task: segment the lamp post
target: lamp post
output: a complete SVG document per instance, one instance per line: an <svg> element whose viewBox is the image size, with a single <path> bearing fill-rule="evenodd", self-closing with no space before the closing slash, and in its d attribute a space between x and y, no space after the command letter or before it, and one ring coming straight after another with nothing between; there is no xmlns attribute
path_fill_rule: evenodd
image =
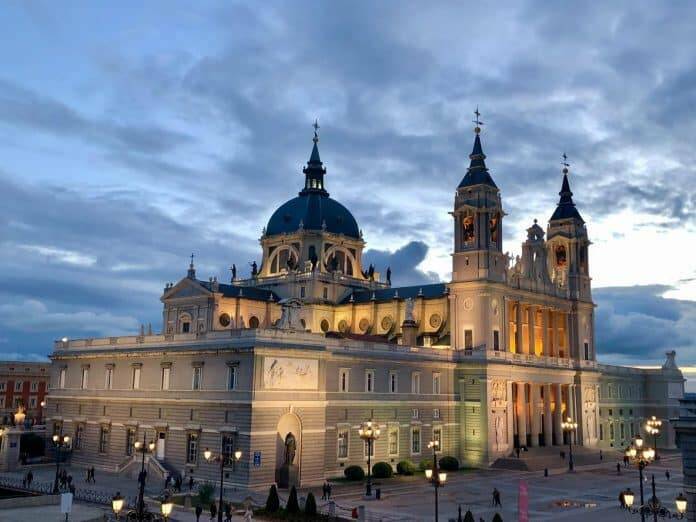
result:
<svg viewBox="0 0 696 522"><path fill-rule="evenodd" d="M63 448L67 448L70 444L70 437L66 435L54 434L52 438L53 443L56 455L55 457L56 461L56 470L53 489L53 494L58 494L59 490L58 486L60 466L60 460L61 452Z"/></svg>
<svg viewBox="0 0 696 522"><path fill-rule="evenodd" d="M134 517L138 521L144 521L148 515L145 510L144 497L145 484L146 480L145 463L145 458L146 454L151 453L155 450L155 445L154 441L146 442L146 431L143 432L143 442L137 441L134 444L135 451L141 453L142 457L141 464L141 471L139 475L139 489L138 502Z"/></svg>
<svg viewBox="0 0 696 522"><path fill-rule="evenodd" d="M118 520L120 514L123 509L124 505L124 498L118 491L112 498L112 509L115 515L116 520Z"/></svg>
<svg viewBox="0 0 696 522"><path fill-rule="evenodd" d="M439 447L439 441L435 440L429 442L428 447L433 449L433 468L425 470L426 479L433 485L435 494L435 522L439 522L439 512L438 491L440 487L444 486L447 477L446 473L439 471L436 452Z"/></svg>
<svg viewBox="0 0 696 522"><path fill-rule="evenodd" d="M45 399L41 401L39 405L40 407L39 411L39 415L38 424L43 424L43 410L45 409L46 405L47 404Z"/></svg>
<svg viewBox="0 0 696 522"><path fill-rule="evenodd" d="M687 507L687 499L681 492L675 499L676 512L673 512L663 506L656 495L655 482L655 478L652 474L651 486L652 484L652 495L650 501L646 504L642 502L639 507L633 509L634 496L630 489L624 492L624 499L627 510L634 514L640 513L644 521L646 515L652 516L654 522L657 522L658 516L662 518L668 518L683 519L685 515Z"/></svg>
<svg viewBox="0 0 696 522"><path fill-rule="evenodd" d="M368 471L366 487L366 497L372 497L371 467L371 455L373 451L373 447L374 441L378 439L380 435L380 430L378 426L373 424L373 420L368 420L362 424L358 431L360 438L367 443L368 451L367 450L368 464Z"/></svg>
<svg viewBox="0 0 696 522"><path fill-rule="evenodd" d="M220 474L219 497L218 522L222 522L223 518L223 493L224 469L226 462L233 456L232 462L233 466L233 471L236 471L236 464L240 459L242 455L242 450L234 450L231 455L225 451L224 445L221 454L215 457L207 447L204 452L204 458L209 462L220 462Z"/></svg>
<svg viewBox="0 0 696 522"><path fill-rule="evenodd" d="M562 422L561 426L564 432L568 433L569 461L569 471L574 471L574 465L572 449L572 443L573 435L577 429L578 425L577 422L573 421L571 417L567 417L565 421Z"/></svg>
<svg viewBox="0 0 696 522"><path fill-rule="evenodd" d="M626 449L625 455L633 462L637 464L639 472L640 490L640 498L641 506L644 505L643 471L645 468L654 457L654 451L650 448L643 448L644 442L642 438L639 436L634 439L634 443ZM641 511L641 520L645 522L645 513Z"/></svg>
<svg viewBox="0 0 696 522"><path fill-rule="evenodd" d="M171 513L173 509L173 503L169 496L165 496L161 504L161 512L164 522L167 522Z"/></svg>
<svg viewBox="0 0 696 522"><path fill-rule="evenodd" d="M646 423L646 430L648 434L653 435L653 440L654 444L653 446L655 453L655 460L659 459L657 452L657 438L660 432L662 421L658 419L653 415Z"/></svg>

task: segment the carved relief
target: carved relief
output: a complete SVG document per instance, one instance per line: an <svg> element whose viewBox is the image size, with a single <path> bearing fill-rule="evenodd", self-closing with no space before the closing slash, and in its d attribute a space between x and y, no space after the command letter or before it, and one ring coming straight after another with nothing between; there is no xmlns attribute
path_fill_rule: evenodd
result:
<svg viewBox="0 0 696 522"><path fill-rule="evenodd" d="M463 303L463 306L466 311L469 311L473 309L473 300L470 298L466 298Z"/></svg>
<svg viewBox="0 0 696 522"><path fill-rule="evenodd" d="M440 315L436 313L435 313L430 316L429 323L432 328L438 328L440 327L442 323L442 319Z"/></svg>
<svg viewBox="0 0 696 522"><path fill-rule="evenodd" d="M495 451L503 451L507 449L507 445L506 435L507 431L506 426L506 417L502 415L497 415L494 420L495 446Z"/></svg>
<svg viewBox="0 0 696 522"><path fill-rule="evenodd" d="M491 387L492 401L497 403L498 402L503 402L507 400L506 391L507 393L506 384L504 381L494 381Z"/></svg>

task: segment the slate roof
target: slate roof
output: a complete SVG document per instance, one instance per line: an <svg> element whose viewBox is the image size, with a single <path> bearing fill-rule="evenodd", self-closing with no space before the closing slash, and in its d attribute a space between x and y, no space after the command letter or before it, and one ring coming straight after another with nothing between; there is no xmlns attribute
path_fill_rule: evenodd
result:
<svg viewBox="0 0 696 522"><path fill-rule="evenodd" d="M241 292L241 297L253 300L264 301L269 301L272 295L274 301L276 302L280 300L279 296L270 290L253 287L240 286L222 283L218 283L218 292L222 293L224 297L239 297ZM199 279L198 283L209 291L212 291L210 281L200 281Z"/></svg>
<svg viewBox="0 0 696 522"><path fill-rule="evenodd" d="M584 221L576 207L572 199L573 194L570 188L567 173L564 173L561 191L559 192L560 198L558 205L550 219L550 221L567 219L577 219L584 223Z"/></svg>
<svg viewBox="0 0 696 522"><path fill-rule="evenodd" d="M341 304L346 304L351 302L351 294L355 303L364 303L371 302L374 293L375 301L380 302L389 301L395 298L401 299L421 297L428 299L438 298L445 295L446 284L442 283L402 287L392 287L387 289L367 290L359 290L349 294L341 302Z"/></svg>
<svg viewBox="0 0 696 522"><path fill-rule="evenodd" d="M486 155L483 153L481 144L480 135L476 134L472 152L469 157L471 161L466 174L458 186L459 188L483 184L496 188L497 186L490 175L485 164Z"/></svg>

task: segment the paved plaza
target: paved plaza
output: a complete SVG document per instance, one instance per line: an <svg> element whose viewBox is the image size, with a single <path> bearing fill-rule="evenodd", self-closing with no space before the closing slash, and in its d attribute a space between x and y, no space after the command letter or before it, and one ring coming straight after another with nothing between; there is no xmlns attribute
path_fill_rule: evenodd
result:
<svg viewBox="0 0 696 522"><path fill-rule="evenodd" d="M440 490L440 521L456 518L458 506L472 511L476 520L490 521L496 511L491 505L492 488L498 488L502 497L502 509L497 509L505 521L517 521L517 496L519 481L526 481L529 489L529 516L531 521L560 520L571 522L591 519L605 521L626 521L639 518L617 508L619 490L629 487L635 492L638 503L638 470L633 467L616 472L616 460L608 455L603 462L590 466L582 466L572 474L558 469L545 478L543 472L530 472L499 470L462 471L448 474L447 485ZM434 519L434 493L422 475L374 481L382 491L382 500L365 502L362 498L365 484L337 482L333 488L333 498L342 514L361 504L366 506L370 520L397 521L426 521ZM658 497L671 509L675 497L682 489L681 456L677 453L670 453L646 469L646 478L655 473ZM117 491L131 497L137 496L137 485L134 479L98 472L96 484L86 484L83 470L75 468L70 470L75 478L77 488L87 488L111 496ZM54 470L50 468L35 469L36 480L44 481L52 480ZM148 494L155 495L161 491L163 484L161 480L148 480ZM301 489L298 495L303 496L310 490L314 493L320 506L325 505L321 498L321 488ZM193 520L191 513L177 508L174 519L181 521ZM248 492L238 491L226 496L240 502ZM264 502L266 490L252 493L255 501ZM645 483L646 499L649 495L649 483ZM21 478L21 473L2 474ZM671 479L667 480L665 470L670 470ZM287 498L286 492L281 492L281 498ZM0 520L6 520L0 513Z"/></svg>

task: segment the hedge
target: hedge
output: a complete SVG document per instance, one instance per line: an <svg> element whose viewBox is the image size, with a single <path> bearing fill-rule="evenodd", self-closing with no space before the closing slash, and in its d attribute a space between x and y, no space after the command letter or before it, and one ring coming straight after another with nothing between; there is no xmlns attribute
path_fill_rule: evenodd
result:
<svg viewBox="0 0 696 522"><path fill-rule="evenodd" d="M459 468L459 464L458 460L454 457L448 456L443 456L439 461L439 466L441 470L448 471L457 471Z"/></svg>
<svg viewBox="0 0 696 522"><path fill-rule="evenodd" d="M362 467L356 465L352 465L344 468L344 473L345 477L349 480L356 481L363 480L365 476L365 473Z"/></svg>
<svg viewBox="0 0 696 522"><path fill-rule="evenodd" d="M386 462L376 462L372 468L372 475L376 478L390 478L393 474L393 470L390 464Z"/></svg>
<svg viewBox="0 0 696 522"><path fill-rule="evenodd" d="M432 469L433 465L433 464L432 460L428 459L422 459L419 464L419 468L421 471L425 471L427 469Z"/></svg>
<svg viewBox="0 0 696 522"><path fill-rule="evenodd" d="M402 460L397 465L397 473L404 475L412 475L416 472L416 467L411 461L407 460Z"/></svg>

